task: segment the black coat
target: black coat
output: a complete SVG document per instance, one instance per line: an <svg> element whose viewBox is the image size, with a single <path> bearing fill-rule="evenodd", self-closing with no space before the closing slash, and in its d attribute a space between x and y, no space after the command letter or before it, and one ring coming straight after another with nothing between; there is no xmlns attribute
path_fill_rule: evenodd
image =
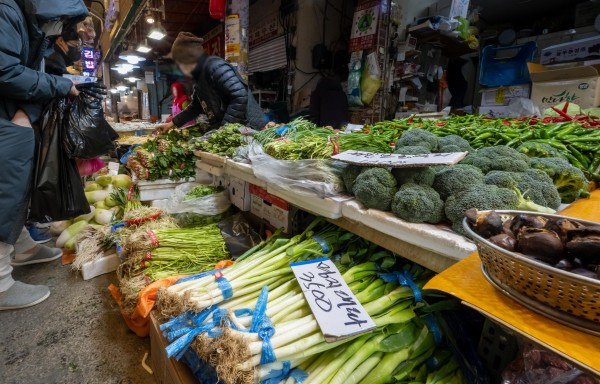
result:
<svg viewBox="0 0 600 384"><path fill-rule="evenodd" d="M11 121L18 109L25 111L32 123L38 122L44 107L51 99L67 96L72 85L71 80L39 72L48 44L40 27L47 21L63 16L81 20L88 12L82 0L0 0L0 83L0 142L2 146L0 153L0 228L0 242L14 243L22 229L27 208L27 198L34 155L35 140L33 130L15 125Z"/></svg>
<svg viewBox="0 0 600 384"><path fill-rule="evenodd" d="M346 94L343 90L339 81L331 78L321 78L317 85L316 89L312 92L310 100L310 113L311 121L319 126L331 126L338 129L343 125L349 122L349 108Z"/></svg>
<svg viewBox="0 0 600 384"><path fill-rule="evenodd" d="M53 51L45 60L45 72L49 74L60 76L68 74L67 67L73 63L68 64L68 59L64 53L56 45Z"/></svg>
<svg viewBox="0 0 600 384"><path fill-rule="evenodd" d="M202 55L192 75L195 83L190 105L183 111L173 118L173 123L179 127L194 119L203 112L207 115L212 128L216 128L227 123L238 123L245 124L254 129L262 129L266 123L263 113L249 89L232 65L219 57Z"/></svg>

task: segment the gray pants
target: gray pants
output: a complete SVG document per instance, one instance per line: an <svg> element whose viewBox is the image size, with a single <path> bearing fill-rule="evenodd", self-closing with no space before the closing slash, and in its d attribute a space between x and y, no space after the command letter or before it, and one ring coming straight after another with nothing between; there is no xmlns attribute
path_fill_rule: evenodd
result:
<svg viewBox="0 0 600 384"><path fill-rule="evenodd" d="M6 291L13 285L14 281L11 275L12 270L11 261L11 254L14 248L16 253L19 253L27 251L34 247L36 244L29 234L28 230L24 226L14 247L11 245L6 243L0 242L0 292Z"/></svg>

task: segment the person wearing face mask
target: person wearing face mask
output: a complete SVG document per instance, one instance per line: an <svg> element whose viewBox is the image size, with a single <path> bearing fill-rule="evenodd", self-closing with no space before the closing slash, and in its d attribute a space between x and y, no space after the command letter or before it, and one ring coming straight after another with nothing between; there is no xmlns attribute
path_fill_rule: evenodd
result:
<svg viewBox="0 0 600 384"><path fill-rule="evenodd" d="M44 301L50 294L49 287L25 284L12 279L12 265L25 265L49 261L61 256L53 253L49 254L40 250L42 246L33 244L29 252L22 253L11 260L13 245L31 241L29 235L23 225L26 218L35 147L35 138L32 125L38 123L45 107L52 99L78 95L79 91L70 80L43 72L43 59L49 47L48 39L62 35L64 23L70 24L83 20L88 12L83 0L0 0L0 89L0 141L3 147L0 153L0 235L0 310L25 308Z"/></svg>
<svg viewBox="0 0 600 384"><path fill-rule="evenodd" d="M195 119L202 113L207 115L212 130L228 123L240 123L254 129L261 129L267 124L263 113L248 87L231 64L221 58L205 54L202 44L204 40L188 32L180 32L172 47L171 56L185 76L192 77L195 83L190 105L175 117L171 122L159 125L155 130L155 134L162 133L174 128L182 127L188 122Z"/></svg>
<svg viewBox="0 0 600 384"><path fill-rule="evenodd" d="M74 26L68 26L59 37L56 38L53 51L46 59L45 65L46 73L61 76L64 74L68 74L67 67L72 66L73 64L81 59L81 40Z"/></svg>

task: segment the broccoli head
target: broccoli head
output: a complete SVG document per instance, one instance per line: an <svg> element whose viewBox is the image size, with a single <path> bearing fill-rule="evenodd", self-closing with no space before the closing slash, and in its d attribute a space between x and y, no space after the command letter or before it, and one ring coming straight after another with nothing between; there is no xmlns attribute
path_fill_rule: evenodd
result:
<svg viewBox="0 0 600 384"><path fill-rule="evenodd" d="M484 175L480 169L471 165L463 164L458 164L453 166L444 167L437 171L432 186L440 195L444 200L450 196L470 187L473 185L482 184L484 183Z"/></svg>
<svg viewBox="0 0 600 384"><path fill-rule="evenodd" d="M352 164L345 167L342 172L342 179L344 183L345 188L348 193L352 193L353 188L355 181L359 174L367 168Z"/></svg>
<svg viewBox="0 0 600 384"><path fill-rule="evenodd" d="M542 171L537 169L529 169L524 172L490 171L486 176L484 180L486 184L492 184L502 188L507 188L512 189L516 188L527 198L537 204L554 209L556 209L560 206L561 200L560 196L550 177Z"/></svg>
<svg viewBox="0 0 600 384"><path fill-rule="evenodd" d="M531 167L545 172L552 180L557 189L563 203L570 203L580 197L588 195L588 182L583 172L578 168L570 164L567 160L560 158L543 158L535 157L531 159Z"/></svg>
<svg viewBox="0 0 600 384"><path fill-rule="evenodd" d="M428 167L422 167L420 168L396 168L392 170L392 174L396 179L398 187L407 183L413 183L421 185L432 186L436 173L435 169Z"/></svg>
<svg viewBox="0 0 600 384"><path fill-rule="evenodd" d="M473 151L473 150L468 141L457 135L450 135L443 137L439 138L439 146L438 153L464 152L469 152Z"/></svg>
<svg viewBox="0 0 600 384"><path fill-rule="evenodd" d="M353 192L356 197L365 207L375 209L386 211L390 210L392 199L397 191L396 184L396 180L389 170L382 168L371 168L359 174L355 181L353 188Z"/></svg>
<svg viewBox="0 0 600 384"><path fill-rule="evenodd" d="M529 141L522 144L516 148L517 151L530 157L535 157L544 158L551 157L566 158L560 151L548 144L544 143L534 142Z"/></svg>
<svg viewBox="0 0 600 384"><path fill-rule="evenodd" d="M493 147L487 147L479 149L469 154L466 158L461 161L462 164L470 164L480 169L486 174L492 170L496 170L518 172L522 172L530 168L530 159L525 155L507 146L497 146Z"/></svg>
<svg viewBox="0 0 600 384"><path fill-rule="evenodd" d="M397 147L396 148L393 153L395 154L408 155L416 155L427 154L431 153L431 151L428 147L416 145L415 146L411 146Z"/></svg>
<svg viewBox="0 0 600 384"><path fill-rule="evenodd" d="M407 146L423 146L427 148L432 152L436 152L439 146L438 137L432 133L422 129L416 128L404 132L400 138L396 143L396 148Z"/></svg>
<svg viewBox="0 0 600 384"><path fill-rule="evenodd" d="M444 218L444 204L438 193L432 187L409 183L402 186L394 196L392 204L392 212L398 217L406 221L416 223L423 223L425 222L435 224L441 222Z"/></svg>
<svg viewBox="0 0 600 384"><path fill-rule="evenodd" d="M518 189L501 188L490 184L483 184L479 185L474 185L465 190L451 196L445 201L445 213L447 218L451 221L453 229L458 233L465 234L462 224L463 217L466 211L471 208L475 208L479 210L522 210L549 213L556 213L552 209L538 205L524 198Z"/></svg>

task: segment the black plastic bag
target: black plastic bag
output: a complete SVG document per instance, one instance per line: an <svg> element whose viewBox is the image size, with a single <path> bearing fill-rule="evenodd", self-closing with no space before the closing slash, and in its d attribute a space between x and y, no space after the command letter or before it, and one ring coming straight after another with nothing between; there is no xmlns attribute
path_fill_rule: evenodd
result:
<svg viewBox="0 0 600 384"><path fill-rule="evenodd" d="M115 133L105 120L101 102L102 101L82 93L74 99L65 117L64 149L66 153L70 158L91 159L109 153L115 149L114 141Z"/></svg>
<svg viewBox="0 0 600 384"><path fill-rule="evenodd" d="M90 212L90 208L85 195L83 182L78 172L75 160L68 157L63 148L64 127L65 115L70 110L65 99L59 99L54 101L47 107L38 130L40 139L38 147L36 165L33 181L29 219L42 222L65 220Z"/></svg>

